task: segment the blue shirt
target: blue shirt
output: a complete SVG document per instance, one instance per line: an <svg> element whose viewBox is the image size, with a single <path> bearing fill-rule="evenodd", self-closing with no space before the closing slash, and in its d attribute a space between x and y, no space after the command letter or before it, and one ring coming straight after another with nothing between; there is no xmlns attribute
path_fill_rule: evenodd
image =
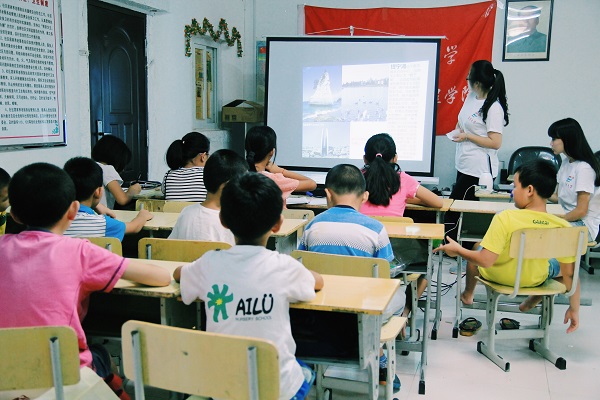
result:
<svg viewBox="0 0 600 400"><path fill-rule="evenodd" d="M115 237L122 241L125 233L126 225L124 222L114 219L105 215L97 215L94 210L89 207L84 205L80 205L79 211L64 235L74 237Z"/></svg>
<svg viewBox="0 0 600 400"><path fill-rule="evenodd" d="M350 206L338 205L318 215L307 225L298 249L324 253L344 255L383 258L390 262L394 260L394 256L387 232L381 222L360 213Z"/></svg>

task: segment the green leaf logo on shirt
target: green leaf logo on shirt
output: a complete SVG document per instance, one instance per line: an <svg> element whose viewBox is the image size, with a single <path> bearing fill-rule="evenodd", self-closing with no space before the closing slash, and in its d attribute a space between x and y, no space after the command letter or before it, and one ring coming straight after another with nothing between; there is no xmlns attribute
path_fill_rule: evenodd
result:
<svg viewBox="0 0 600 400"><path fill-rule="evenodd" d="M226 304L233 301L233 294L227 294L228 290L228 285L223 285L222 292L219 288L216 284L212 286L213 292L206 295L210 299L207 304L209 308L214 308L213 313L213 322L219 322L218 319L219 313L221 313L223 321L228 319Z"/></svg>

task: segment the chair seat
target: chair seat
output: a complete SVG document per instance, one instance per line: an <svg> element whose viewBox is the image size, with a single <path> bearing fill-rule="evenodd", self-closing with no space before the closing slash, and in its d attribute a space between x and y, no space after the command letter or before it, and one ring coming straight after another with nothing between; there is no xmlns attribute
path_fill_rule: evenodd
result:
<svg viewBox="0 0 600 400"><path fill-rule="evenodd" d="M552 279L551 279L538 286L526 288L520 288L517 295L522 296L540 296L566 293L566 287L561 283ZM514 289L512 286L507 286L486 280L480 277L477 277L478 280L495 291L501 294L508 295L512 294Z"/></svg>
<svg viewBox="0 0 600 400"><path fill-rule="evenodd" d="M388 341L393 340L399 335L402 329L407 323L407 318L403 317L396 316L392 316L381 328L380 342L384 343Z"/></svg>

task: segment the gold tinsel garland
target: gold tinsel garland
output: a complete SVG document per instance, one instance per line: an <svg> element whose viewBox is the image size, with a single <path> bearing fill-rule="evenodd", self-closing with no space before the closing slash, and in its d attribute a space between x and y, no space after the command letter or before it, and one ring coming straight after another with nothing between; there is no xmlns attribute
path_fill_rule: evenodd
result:
<svg viewBox="0 0 600 400"><path fill-rule="evenodd" d="M184 29L185 43L185 57L191 57L191 48L190 44L191 36L197 34L204 35L208 32L210 36L214 41L218 41L221 35L224 34L225 41L231 48L237 40L237 53L238 57L242 57L242 52L241 35L237 29L238 28L233 27L230 35L228 30L228 26L225 19L221 18L219 22L219 29L215 32L212 24L205 17L201 27L194 17L190 25L186 25Z"/></svg>

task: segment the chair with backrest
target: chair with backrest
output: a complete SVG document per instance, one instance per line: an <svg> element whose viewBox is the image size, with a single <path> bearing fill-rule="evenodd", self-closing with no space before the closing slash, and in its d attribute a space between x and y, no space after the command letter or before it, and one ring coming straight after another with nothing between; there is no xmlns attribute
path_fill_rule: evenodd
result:
<svg viewBox="0 0 600 400"><path fill-rule="evenodd" d="M558 171L561 164L561 160L560 156L556 156L553 152L551 148L542 146L525 146L527 147L522 147L514 151L509 160L508 169L508 175L510 176L514 175L516 168L521 165L529 161L536 159L543 159L552 163Z"/></svg>
<svg viewBox="0 0 600 400"><path fill-rule="evenodd" d="M298 250L292 252L291 256L301 262L309 269L321 274L379 278L386 279L390 279L390 266L387 260L379 258L339 255ZM386 381L386 399L391 400L393 395L393 381L395 376L396 356L395 342L402 329L406 324L406 318L393 316L382 326L380 338L380 342L386 345L388 352L388 367ZM317 390L319 390L324 372L322 366L317 366Z"/></svg>
<svg viewBox="0 0 600 400"><path fill-rule="evenodd" d="M261 339L212 333L171 327L132 320L125 323L122 328L122 340L125 373L128 378L134 380L136 400L144 400L144 384L170 391L222 399L251 400L275 400L279 398L279 372L278 353L275 345L271 342Z"/></svg>
<svg viewBox="0 0 600 400"><path fill-rule="evenodd" d="M179 201L165 201L162 212L168 212L179 213L186 207L192 205L198 204L197 202Z"/></svg>
<svg viewBox="0 0 600 400"><path fill-rule="evenodd" d="M88 369L80 370L79 348L76 333L72 328L65 326L42 326L38 327L0 329L0 391L11 391L9 398L18 397L20 394L44 398L62 399L69 398L83 398L106 399L117 399L117 397L95 373ZM85 377L90 377L88 382L77 385L80 381L80 373ZM39 389L35 392L28 392L33 389ZM46 391L47 387L55 390ZM0 398L5 398L1 392Z"/></svg>
<svg viewBox="0 0 600 400"><path fill-rule="evenodd" d="M116 238L110 237L84 237L81 239L87 239L92 243L104 248L110 251L115 254L122 256L122 244L120 240Z"/></svg>
<svg viewBox="0 0 600 400"><path fill-rule="evenodd" d="M152 212L164 212L163 208L166 201L165 200L151 199L137 199L136 202L136 211L143 209Z"/></svg>
<svg viewBox="0 0 600 400"><path fill-rule="evenodd" d="M225 250L231 248L230 244L223 242L200 241L190 240L180 240L153 238L141 238L138 243L138 258L143 259L149 259L175 261L192 262L199 258L205 253L210 250Z"/></svg>
<svg viewBox="0 0 600 400"><path fill-rule="evenodd" d="M566 369L566 360L550 351L549 346L549 327L553 313L554 297L559 294L564 294L568 297L572 296L576 291L578 280L580 259L584 252L587 240L587 227L568 227L564 228L532 229L524 229L513 232L510 245L510 257L518 260L514 286L506 286L480 278L476 278L485 285L488 297L486 318L488 329L488 342L479 341L476 349L505 371L510 371L510 364L495 352L495 339L530 339L529 348L538 353L562 370ZM501 298L514 298L518 296L542 296L542 305L539 325L515 330L502 330L494 328L498 303ZM568 292L563 284L553 279L549 279L539 286L527 288L519 287L524 260L533 259L549 259L575 256L575 266L573 274L572 286Z"/></svg>

